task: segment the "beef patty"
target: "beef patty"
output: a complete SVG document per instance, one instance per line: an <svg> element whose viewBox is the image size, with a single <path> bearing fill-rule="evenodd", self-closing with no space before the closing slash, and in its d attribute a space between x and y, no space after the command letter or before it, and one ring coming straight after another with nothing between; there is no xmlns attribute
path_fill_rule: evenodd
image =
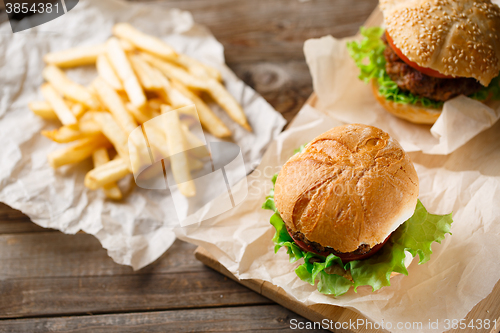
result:
<svg viewBox="0 0 500 333"><path fill-rule="evenodd" d="M413 68L404 62L388 44L385 32L381 38L387 46L384 52L386 63L386 70L390 78L397 83L398 87L403 90L408 91L415 95L428 98L437 101L445 101L462 94L467 96L480 90L483 86L473 78L455 78L447 79L431 77Z"/></svg>

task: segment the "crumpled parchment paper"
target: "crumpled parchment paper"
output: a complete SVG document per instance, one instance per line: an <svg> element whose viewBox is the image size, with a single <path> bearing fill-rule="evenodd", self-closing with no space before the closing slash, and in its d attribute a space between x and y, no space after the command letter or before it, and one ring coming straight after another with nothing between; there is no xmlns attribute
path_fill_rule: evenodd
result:
<svg viewBox="0 0 500 333"><path fill-rule="evenodd" d="M102 191L89 191L83 185L84 174L93 167L90 161L53 170L48 164L46 154L63 146L52 142L40 134L41 129L50 129L60 126L55 122L48 122L34 115L27 107L29 102L42 99L39 88L43 80L41 74L44 64L41 57L48 52L60 50L81 45L91 45L101 43L110 37L113 24L120 22L128 22L142 31L164 39L177 50L215 67L222 72L227 89L242 105L254 131L250 134L238 126L219 108L213 105L214 110L234 133L232 139L241 149L247 173L256 166L269 143L283 128L285 121L263 98L237 78L224 63L223 48L205 27L194 24L191 14L187 12L163 7L158 4L136 4L117 1L84 0L68 13L50 22L28 30L13 34L8 21L0 26L0 127L0 201L27 214L34 222L44 227L58 229L66 233L75 233L81 230L97 237L114 261L138 269L152 262L168 249L176 237L171 227L178 218L168 190L145 190L133 185L132 176L122 180L119 184L130 194L121 202L113 202L105 199ZM90 66L68 71L69 76L81 84L89 84L97 73ZM29 20L38 18L34 16L19 24L30 24ZM215 141L214 137L207 136L208 141Z"/></svg>

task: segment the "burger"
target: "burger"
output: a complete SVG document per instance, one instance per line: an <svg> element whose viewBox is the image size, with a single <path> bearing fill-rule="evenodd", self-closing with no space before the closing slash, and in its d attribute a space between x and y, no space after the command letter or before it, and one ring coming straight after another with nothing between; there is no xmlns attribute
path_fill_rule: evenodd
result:
<svg viewBox="0 0 500 333"><path fill-rule="evenodd" d="M337 296L345 293L352 287L367 285L374 291L390 284L390 277L399 273L408 275L406 267L418 253L420 264L430 260L432 242L441 242L450 231L452 220L451 215L430 215L418 199L419 185L418 177L410 158L396 141L380 129L368 125L352 124L333 128L314 139L289 159L273 179L274 186L262 207L275 211L270 221L277 231L273 239L276 253L282 247L286 248L291 262L304 261L294 270L299 278L316 286L320 292Z"/></svg>
<svg viewBox="0 0 500 333"><path fill-rule="evenodd" d="M483 102L493 99L500 99L499 75L500 65L500 8L488 0L467 1L435 0L414 0L410 1L380 0L380 7L384 15L385 30L379 27L361 28L362 41L348 43L349 52L361 71L360 78L371 83L373 92L378 102L389 112L399 117L415 123L432 124L436 121L442 111L443 103L459 95L464 95Z"/></svg>

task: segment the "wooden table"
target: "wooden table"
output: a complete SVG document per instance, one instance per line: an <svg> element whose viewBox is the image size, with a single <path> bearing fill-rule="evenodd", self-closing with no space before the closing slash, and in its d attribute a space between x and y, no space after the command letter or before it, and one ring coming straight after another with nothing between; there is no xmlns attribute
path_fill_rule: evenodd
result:
<svg viewBox="0 0 500 333"><path fill-rule="evenodd" d="M39 227L19 212L0 203L0 332L63 332L67 331L90 332L179 332L300 331L290 329L290 320L307 321L301 317L201 264L193 255L195 246L178 241L158 260L142 270L135 272L129 267L115 264L94 237L86 234L67 235L60 232ZM307 0L179 0L174 1L161 1L161 5L192 11L196 22L207 26L224 46L227 63L237 75L267 99L287 120L291 120L312 92L311 80L302 51L304 40L330 34L338 38L354 34L377 5L377 0Z"/></svg>

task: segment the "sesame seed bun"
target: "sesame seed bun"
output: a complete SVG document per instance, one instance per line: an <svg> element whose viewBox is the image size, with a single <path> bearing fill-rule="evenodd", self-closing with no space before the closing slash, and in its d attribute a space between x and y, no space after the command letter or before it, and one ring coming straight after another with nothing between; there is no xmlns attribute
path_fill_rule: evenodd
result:
<svg viewBox="0 0 500 333"><path fill-rule="evenodd" d="M484 86L488 86L491 80L499 74L500 68L500 8L488 0L477 0L473 1L459 0L412 0L408 1L396 0L380 0L380 7L383 13L386 28L394 43L408 59L423 67L430 68L443 74L458 77L471 77L476 79Z"/></svg>
<svg viewBox="0 0 500 333"><path fill-rule="evenodd" d="M301 233L309 240L343 253L354 252L360 245L368 244L370 248L382 242L403 223L413 215L416 206L419 186L416 172L408 156L397 142L380 129L370 126L358 124L353 124L333 128L312 140L305 148L303 152L295 155L286 162L276 180L274 198L276 206L284 222L291 231Z"/></svg>
<svg viewBox="0 0 500 333"><path fill-rule="evenodd" d="M371 82L373 94L379 103L384 107L386 111L398 117L417 124L434 124L442 112L442 108L436 109L431 108L427 108L422 106L404 103L399 103L387 100L384 96L380 95L379 90L379 86L376 80L374 78Z"/></svg>

